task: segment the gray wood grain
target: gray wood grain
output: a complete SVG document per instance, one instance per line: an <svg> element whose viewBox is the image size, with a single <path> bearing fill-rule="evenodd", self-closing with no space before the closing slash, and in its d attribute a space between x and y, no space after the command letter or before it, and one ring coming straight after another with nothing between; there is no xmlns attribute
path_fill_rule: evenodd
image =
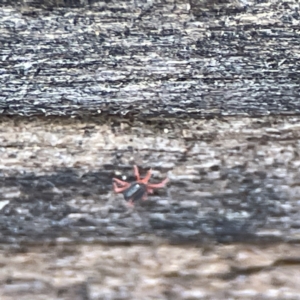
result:
<svg viewBox="0 0 300 300"><path fill-rule="evenodd" d="M1 89L0 100L2 113L12 115L48 115L101 114L136 115L140 117L169 116L238 115L294 114L299 112L299 14L297 1L263 1L214 1L187 1L121 1L98 2L83 8L58 8L48 11L22 5L17 8L5 7L0 8L0 54L1 60L0 75Z"/></svg>
<svg viewBox="0 0 300 300"><path fill-rule="evenodd" d="M70 299L74 300L111 299L299 299L299 159L299 3L295 1L117 1L75 1L60 1L0 2L0 298L5 300L20 299ZM113 176L133 181L133 164L138 164L142 175L151 167L153 171L152 183L169 176L170 184L129 209L121 195L114 195L111 184Z"/></svg>
<svg viewBox="0 0 300 300"><path fill-rule="evenodd" d="M151 243L158 238L173 243L189 243L201 245L211 242L297 242L299 238L299 117L228 118L208 120L191 120L180 123L176 120L167 122L160 128L136 121L129 125L124 122L116 123L116 119L99 121L76 119L14 119L3 121L1 128L1 195L3 206L1 213L1 241L11 243L65 240L70 241L116 243ZM153 169L153 183L169 176L170 182L166 188L159 190L145 202L141 201L133 208L127 207L122 195L113 195L112 190L112 178L117 176L134 182L133 164L139 165L142 176L149 167Z"/></svg>
<svg viewBox="0 0 300 300"><path fill-rule="evenodd" d="M146 299L225 299L231 297L237 299L297 299L299 292L299 191L299 117L228 117L221 119L181 121L177 119L151 123L115 118L108 120L104 118L22 117L12 116L1 119L0 130L1 155L0 160L0 294L4 300L23 299ZM114 195L110 189L113 176L133 181L132 164L138 164L143 175L148 168L153 167L153 183L167 176L171 179L166 189L159 190L145 202L137 203L134 208L127 207L122 195Z"/></svg>

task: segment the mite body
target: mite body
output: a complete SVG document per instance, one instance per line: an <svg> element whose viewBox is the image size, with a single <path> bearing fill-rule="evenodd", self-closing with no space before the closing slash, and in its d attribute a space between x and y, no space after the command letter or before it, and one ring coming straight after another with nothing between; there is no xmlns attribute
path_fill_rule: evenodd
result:
<svg viewBox="0 0 300 300"><path fill-rule="evenodd" d="M113 188L116 193L122 193L126 201L131 205L135 202L141 200L146 200L148 194L152 194L154 189L161 188L165 186L169 179L167 178L161 182L156 184L152 184L148 183L151 176L151 169L149 170L144 178L140 178L140 175L137 166L134 166L134 173L136 177L136 181L130 183L125 181L123 181L117 178L113 178Z"/></svg>
<svg viewBox="0 0 300 300"><path fill-rule="evenodd" d="M144 198L147 193L147 186L144 184L139 183L137 182L133 182L123 193L124 198L126 201L130 201L135 202L139 200Z"/></svg>

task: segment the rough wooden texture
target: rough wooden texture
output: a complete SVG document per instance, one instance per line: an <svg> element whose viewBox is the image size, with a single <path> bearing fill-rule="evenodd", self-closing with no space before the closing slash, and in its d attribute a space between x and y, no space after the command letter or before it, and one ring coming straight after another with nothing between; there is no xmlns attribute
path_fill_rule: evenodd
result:
<svg viewBox="0 0 300 300"><path fill-rule="evenodd" d="M4 7L0 8L0 55L1 59L0 78L1 85L0 108L4 114L40 115L103 114L136 115L140 117L159 116L243 115L247 114L258 115L289 113L294 114L299 112L299 97L300 35L298 1L198 1L115 1L98 1L89 7L73 9L67 8L54 9L50 11L36 9L22 5L17 8Z"/></svg>
<svg viewBox="0 0 300 300"><path fill-rule="evenodd" d="M2 114L0 128L0 300L25 299L228 299L299 299L299 240L300 234L299 211L300 178L299 119L299 3L295 1L117 1L96 2L89 7L44 9L54 5L48 1L33 1L26 5L0 8L0 107ZM166 189L159 190L146 201L128 209L121 195L114 195L110 189L113 176L133 181L132 164L139 164L143 175L149 167L153 168L153 183L167 176L171 179ZM58 6L87 4L74 1L54 3Z"/></svg>
<svg viewBox="0 0 300 300"><path fill-rule="evenodd" d="M163 237L173 242L194 242L201 244L208 239L225 242L236 241L276 241L280 240L299 241L299 167L300 163L299 148L299 117L234 118L207 120L191 120L179 124L170 120L158 128L138 122L129 124L88 120L39 119L27 120L23 118L17 120L14 116L13 120L5 119L1 125L1 200L10 202L2 209L0 224L5 231L0 232L2 242L54 240L63 238L72 241L135 242L151 242L153 235ZM114 196L111 192L112 177L117 176L134 180L132 166L136 162L144 174L147 168L153 167L153 183L168 175L171 181L167 189L161 189L146 202L139 204L133 209L128 209L121 195Z"/></svg>
<svg viewBox="0 0 300 300"><path fill-rule="evenodd" d="M109 247L101 245L61 245L54 247L32 247L10 250L9 254L0 253L0 259L1 269L0 274L1 286L0 291L2 300L53 299L75 300L92 299L133 299L189 300L210 299L216 300L233 299L299 299L300 290L298 280L300 275L299 260L299 246L283 245L274 245L270 247L259 248L249 245L224 245L214 246L206 249L200 248L173 247L168 245L153 246Z"/></svg>
<svg viewBox="0 0 300 300"><path fill-rule="evenodd" d="M299 171L299 117L230 118L186 121L170 120L158 125L113 118L109 121L100 119L24 118L2 118L1 127L1 197L0 226L1 250L0 263L2 267L0 295L2 299L44 299L226 299L230 297L234 299L298 299L299 285L295 283L299 275ZM140 166L143 173L151 166L154 171L153 182L167 176L171 179L167 188L160 190L145 202L138 203L133 209L127 207L122 195L114 195L111 191L112 176L133 180L132 166L135 162ZM217 246L225 242L228 246Z"/></svg>

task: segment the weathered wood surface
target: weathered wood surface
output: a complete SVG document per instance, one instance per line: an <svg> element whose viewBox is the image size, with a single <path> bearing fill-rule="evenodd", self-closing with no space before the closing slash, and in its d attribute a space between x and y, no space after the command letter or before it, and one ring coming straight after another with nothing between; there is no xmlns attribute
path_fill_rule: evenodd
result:
<svg viewBox="0 0 300 300"><path fill-rule="evenodd" d="M1 125L1 195L0 228L1 240L0 263L1 299L84 299L230 299L298 299L299 293L299 225L299 117L269 117L256 118L228 118L208 120L169 121L157 127L136 121L130 124L125 120L113 118L110 122L101 120L25 118L3 118ZM121 195L111 193L111 177L123 175L132 180L132 163L154 170L154 181L167 175L171 181L166 190L160 190L147 201L136 205L134 209L128 208ZM228 246L219 246L220 242L225 242Z"/></svg>
<svg viewBox="0 0 300 300"><path fill-rule="evenodd" d="M139 117L160 116L242 115L246 114L259 115L289 113L299 113L300 20L297 1L212 1L115 1L98 1L90 7L73 9L67 8L54 9L50 11L36 9L22 5L16 8L4 7L0 8L0 80L1 84L0 107L4 114L41 115L99 114L139 115Z"/></svg>
<svg viewBox="0 0 300 300"><path fill-rule="evenodd" d="M274 245L270 247L259 248L251 245L224 245L214 246L206 249L200 248L173 247L168 245L152 246L111 247L100 245L84 245L59 245L55 247L32 247L10 250L9 254L4 255L0 252L0 260L1 266L0 277L3 281L0 288L2 300L53 299L81 300L86 299L169 299L181 300L216 299L299 299L299 246L291 245Z"/></svg>
<svg viewBox="0 0 300 300"><path fill-rule="evenodd" d="M36 119L30 120L18 119L4 119L1 125L1 199L9 202L1 211L1 242L37 242L53 240L118 242L151 242L154 236L180 243L191 242L202 244L209 240L224 242L283 241L299 241L299 167L300 163L299 148L299 117L236 118L190 121L180 124L177 120L166 122L158 128L138 122L120 124L90 120ZM151 166L154 171L153 181L168 176L171 182L166 189L160 190L146 202L139 204L133 209L128 208L121 195L114 196L111 190L112 176L134 180L132 165L135 163L142 167L143 174Z"/></svg>
<svg viewBox="0 0 300 300"><path fill-rule="evenodd" d="M299 77L299 14L297 1L238 1L222 3L192 0L159 2L127 1L98 2L87 8L58 8L47 10L29 7L0 7L0 106L2 113L0 128L0 267L0 300L23 299L252 299L299 299L299 198ZM114 195L111 190L112 176L132 178L132 164L138 164L143 172L152 167L154 171L153 181L169 176L170 182L167 188L158 191L146 201L129 210L121 195Z"/></svg>

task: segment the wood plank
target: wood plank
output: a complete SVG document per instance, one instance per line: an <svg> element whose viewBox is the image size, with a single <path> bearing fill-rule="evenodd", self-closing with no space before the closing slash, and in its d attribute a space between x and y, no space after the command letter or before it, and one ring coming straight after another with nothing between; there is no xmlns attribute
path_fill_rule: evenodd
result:
<svg viewBox="0 0 300 300"><path fill-rule="evenodd" d="M299 126L299 117L225 118L221 119L180 121L174 119L154 127L155 121L149 125L136 121L129 124L120 119L102 120L93 120L54 118L22 118L18 120L14 117L1 122L1 197L6 205L1 209L1 242L55 241L61 239L71 241L95 241L107 243L152 243L153 239L160 237L172 243L189 243L204 244L209 240L221 242L258 242L299 241ZM170 180L167 188L159 190L145 202L139 203L132 209L128 208L122 196L112 194L112 178L116 176L131 181L135 180L133 173L133 164L139 165L143 175L149 167L153 169L153 183L168 176Z"/></svg>
<svg viewBox="0 0 300 300"><path fill-rule="evenodd" d="M99 1L88 7L70 9L65 7L48 10L22 6L16 8L4 7L0 10L0 56L2 60L0 73L1 91L0 100L2 113L12 115L54 115L95 114L146 117L182 116L199 117L209 115L240 115L299 114L299 56L300 50L298 1L291 1L230 1L179 1L115 1Z"/></svg>
<svg viewBox="0 0 300 300"><path fill-rule="evenodd" d="M40 1L20 2L0 0L0 267L0 300L25 299L70 299L74 300L119 299L299 299L299 294L299 164L299 4L296 0L236 1L181 0L153 1ZM169 176L170 184L133 208L128 208L122 196L113 194L111 185L113 176L133 181L133 164L139 165L142 174L152 167L154 183Z"/></svg>

